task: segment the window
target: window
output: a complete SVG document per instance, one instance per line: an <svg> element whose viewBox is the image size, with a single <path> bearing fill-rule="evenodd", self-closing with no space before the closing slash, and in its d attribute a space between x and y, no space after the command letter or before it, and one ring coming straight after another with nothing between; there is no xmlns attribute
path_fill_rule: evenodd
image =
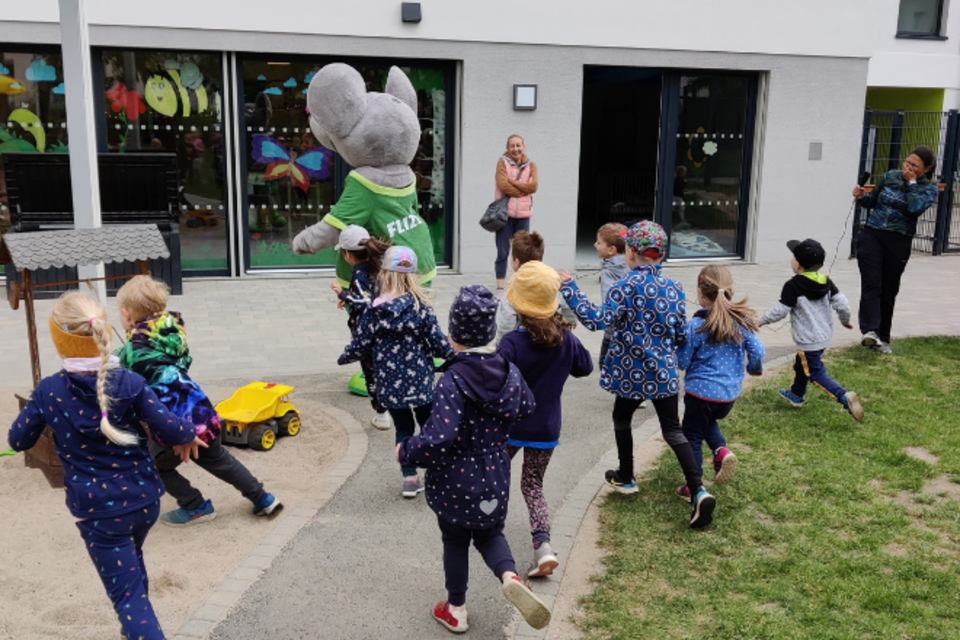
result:
<svg viewBox="0 0 960 640"><path fill-rule="evenodd" d="M914 37L942 37L941 27L944 5L944 0L901 0L900 5L897 32L897 36Z"/></svg>

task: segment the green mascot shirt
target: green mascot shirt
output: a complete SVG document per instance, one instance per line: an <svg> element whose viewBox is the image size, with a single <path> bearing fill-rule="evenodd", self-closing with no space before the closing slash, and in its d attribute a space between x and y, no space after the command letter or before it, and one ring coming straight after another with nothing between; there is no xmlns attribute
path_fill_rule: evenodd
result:
<svg viewBox="0 0 960 640"><path fill-rule="evenodd" d="M340 198L323 220L340 231L351 224L363 227L373 236L390 239L393 244L410 247L418 257L418 272L421 282L427 284L437 275L431 237L426 223L417 213L418 202L414 184L401 189L379 186L352 170L346 178L344 190ZM336 274L343 286L348 286L352 276L352 266L344 260L342 252L338 252L336 263Z"/></svg>

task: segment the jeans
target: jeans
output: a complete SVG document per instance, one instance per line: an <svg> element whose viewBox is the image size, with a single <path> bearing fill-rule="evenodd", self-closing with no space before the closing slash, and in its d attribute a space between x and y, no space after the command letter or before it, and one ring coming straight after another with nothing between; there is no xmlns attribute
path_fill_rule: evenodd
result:
<svg viewBox="0 0 960 640"><path fill-rule="evenodd" d="M720 402L706 400L686 393L684 397L685 411L682 426L683 433L691 445L696 462L702 473L702 444L705 439L711 451L715 452L718 448L726 446L726 441L720 428L718 421L726 417L733 408L734 402Z"/></svg>
<svg viewBox="0 0 960 640"><path fill-rule="evenodd" d="M813 383L827 393L833 396L840 402L847 391L830 377L822 360L823 349L816 351L799 351L795 359L794 369L795 375L794 381L791 387L791 392L800 397L804 397L809 381Z"/></svg>
<svg viewBox="0 0 960 640"><path fill-rule="evenodd" d="M422 427L430 417L432 405L427 404L414 408L388 409L388 410L394 422L396 433L396 443L399 443L408 438L414 435L417 424ZM417 473L416 467L407 467L401 466L402 475L405 477L411 476ZM416 423L414 420L414 414L416 418Z"/></svg>
<svg viewBox="0 0 960 640"><path fill-rule="evenodd" d="M141 638L145 640L164 640L165 636L160 626L148 596L149 582L143 558L142 548L148 532L158 518L160 510L160 499L146 507L114 518L87 519L76 523L87 551L113 604L126 638Z"/></svg>
<svg viewBox="0 0 960 640"><path fill-rule="evenodd" d="M266 495L262 483L222 445L222 434L218 434L217 438L209 443L207 448L200 448L198 458L192 462L217 478L233 486L246 498L255 505ZM151 442L150 450L155 459L157 469L167 492L177 500L178 506L188 510L197 509L203 504L204 498L200 490L192 486L190 482L176 470L182 461L172 448L165 447Z"/></svg>
<svg viewBox="0 0 960 640"><path fill-rule="evenodd" d="M523 457L521 481L521 490L528 508L531 534L535 547L545 542L550 542L550 518L547 504L543 491L543 479L553 453L554 449L541 449L529 447L523 447ZM511 460L521 448L508 444L507 450Z"/></svg>
<svg viewBox="0 0 960 640"><path fill-rule="evenodd" d="M885 342L889 342L890 338L895 302L899 291L901 278L911 254L912 238L896 232L873 229L866 226L859 235L857 245L857 256L861 280L861 294L859 308L859 324L861 333L874 332Z"/></svg>
<svg viewBox="0 0 960 640"><path fill-rule="evenodd" d="M497 257L495 261L495 270L497 279L505 279L507 268L507 263L510 253L512 237L520 230L529 231L530 227L530 218L516 218L508 217L506 225L496 232Z"/></svg>
<svg viewBox="0 0 960 640"><path fill-rule="evenodd" d="M516 572L516 565L508 543L503 533L503 522L490 529L468 529L449 522L438 516L438 520L443 542L443 559L446 587L450 605L461 606L465 603L469 572L469 548L471 540L487 565L499 580L505 571Z"/></svg>

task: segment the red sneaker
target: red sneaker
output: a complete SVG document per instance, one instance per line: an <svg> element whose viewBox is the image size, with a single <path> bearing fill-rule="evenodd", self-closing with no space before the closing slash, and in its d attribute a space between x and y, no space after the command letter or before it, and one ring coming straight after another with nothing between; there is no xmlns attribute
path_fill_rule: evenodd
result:
<svg viewBox="0 0 960 640"><path fill-rule="evenodd" d="M448 601L440 601L435 606L433 613L434 618L442 625L454 633L465 633L468 629L467 614L466 610L460 611L455 611L451 609Z"/></svg>
<svg viewBox="0 0 960 640"><path fill-rule="evenodd" d="M737 462L737 458L735 454L726 447L720 447L715 454L713 463L716 475L714 482L717 485L722 485L728 483L734 477Z"/></svg>
<svg viewBox="0 0 960 640"><path fill-rule="evenodd" d="M682 485L676 488L676 492L679 498L689 503L691 502L691 494L688 485Z"/></svg>

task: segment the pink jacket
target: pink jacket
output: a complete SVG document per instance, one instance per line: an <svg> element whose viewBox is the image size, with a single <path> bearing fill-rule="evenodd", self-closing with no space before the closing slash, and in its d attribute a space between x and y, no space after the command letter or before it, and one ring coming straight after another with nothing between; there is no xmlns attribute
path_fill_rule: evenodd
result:
<svg viewBox="0 0 960 640"><path fill-rule="evenodd" d="M495 200L505 195L510 197L508 204L508 215L512 218L528 218L532 216L533 195L538 189L538 173L536 164L532 162L524 155L519 166L510 158L503 156L498 160L496 178Z"/></svg>

